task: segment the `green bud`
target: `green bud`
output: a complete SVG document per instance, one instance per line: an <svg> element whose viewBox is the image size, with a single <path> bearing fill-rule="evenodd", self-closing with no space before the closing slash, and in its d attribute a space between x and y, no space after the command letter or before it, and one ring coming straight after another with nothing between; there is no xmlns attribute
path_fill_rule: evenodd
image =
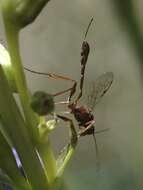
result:
<svg viewBox="0 0 143 190"><path fill-rule="evenodd" d="M15 81L13 71L11 62L10 57L8 52L4 47L4 46L0 44L0 64L1 64L4 71L4 73L8 81L9 85L12 90L12 92L17 92L16 84Z"/></svg>
<svg viewBox="0 0 143 190"><path fill-rule="evenodd" d="M35 112L39 115L41 116L45 115L50 114L54 111L54 100L52 95L45 92L39 91L38 91L34 93L31 100L31 106L34 112Z"/></svg>
<svg viewBox="0 0 143 190"><path fill-rule="evenodd" d="M20 29L33 22L42 10L44 7L50 0L1 0L2 2L2 4L1 5L4 16L12 23Z"/></svg>

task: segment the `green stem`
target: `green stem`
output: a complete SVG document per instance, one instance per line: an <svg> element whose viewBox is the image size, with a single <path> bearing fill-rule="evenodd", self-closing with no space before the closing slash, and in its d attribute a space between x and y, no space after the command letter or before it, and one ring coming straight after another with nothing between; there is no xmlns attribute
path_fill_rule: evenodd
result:
<svg viewBox="0 0 143 190"><path fill-rule="evenodd" d="M65 168L67 165L73 154L75 149L70 145L69 149L64 160L62 164L58 169L57 176L62 176L63 172L64 172Z"/></svg>
<svg viewBox="0 0 143 190"><path fill-rule="evenodd" d="M67 187L65 183L63 178L62 177L63 176L57 177L54 182L53 185L52 183L49 189L50 190L67 190Z"/></svg>
<svg viewBox="0 0 143 190"><path fill-rule="evenodd" d="M35 146L35 148L37 147L39 154L41 157L44 164L45 173L47 174L48 179L49 183L53 183L56 176L56 162L54 157L53 152L50 146L50 142L49 141L43 142L45 143L39 141L39 132L37 126L39 122L39 118L32 110L30 106L30 100L31 96L27 87L26 80L24 74L23 67L22 67L20 54L19 47L19 28L16 24L13 24L7 16L6 14L3 14L4 21L9 51L11 59L13 71L15 79L17 90L19 94L20 99L24 114L25 120L25 126L27 126ZM37 171L33 168L33 164L31 163L31 168L29 168L29 164L33 160L30 160L29 163L26 162L26 169L29 174L32 181L33 183L35 179L35 181L34 187L38 182L36 174L38 170ZM24 148L21 152L21 150L19 151L21 155L20 155L24 162L26 161L26 151L25 153ZM43 190L46 188L42 188L47 186L41 185L41 188ZM42 177L41 179L39 178L40 185L42 182ZM29 149L30 152L33 147L30 146ZM42 174L39 167L39 172L42 176L43 174ZM35 188L34 189L34 190L38 189L40 186ZM32 157L35 161L36 157ZM43 176L43 184L45 180ZM32 176L31 172L34 172ZM31 155L31 156L35 156L34 155L35 154ZM21 143L20 141L20 145L21 147ZM35 153L34 149L33 153ZM29 170L31 169L32 171Z"/></svg>
<svg viewBox="0 0 143 190"><path fill-rule="evenodd" d="M15 120L19 120L19 123L15 123L13 120L10 125L16 125L22 127L21 129L26 127L27 126L30 134L34 143L35 143L36 145L39 140L39 132L37 127L39 118L32 110L30 106L30 95L27 86L24 74L20 56L19 47L19 28L14 25L14 24L10 22L9 18L7 18L7 14L3 13L3 17L4 21L6 34L7 38L8 46L11 59L13 72L14 74L16 84L24 114L25 118L25 124L23 123L22 118L19 118L19 115L15 115L13 119ZM19 138L14 138L15 135L13 129L11 132L9 121L10 123L10 120L4 119L3 122L4 126L7 126L9 136L14 144L18 152L22 162L28 178L34 190L38 190L41 188L44 190L48 189L48 183L44 172L39 159L38 158L33 146L30 141L30 139L24 137L23 131L15 131L19 134ZM17 110L15 110L16 106L10 94L10 90L5 89L8 91L5 93L9 94L9 98L11 99L12 103L15 108L14 109L14 110L10 112L13 113ZM4 117L5 118L5 115L3 115Z"/></svg>
<svg viewBox="0 0 143 190"><path fill-rule="evenodd" d="M34 142L38 141L39 137L38 129L37 126L39 121L37 116L32 110L30 106L30 94L28 90L24 73L23 68L21 63L21 59L19 49L19 38L18 40L19 34L19 28L15 26L9 21L5 15L4 13L3 15L4 21L6 34L7 38L8 46L12 64L13 71L17 88L20 98L24 113L25 118L30 134L31 135Z"/></svg>
<svg viewBox="0 0 143 190"><path fill-rule="evenodd" d="M44 164L45 171L47 175L49 184L53 183L54 179L55 180L57 170L56 172L56 161L51 147L50 142L48 139L47 141L41 142L38 147L38 150Z"/></svg>
<svg viewBox="0 0 143 190"><path fill-rule="evenodd" d="M37 126L39 121L39 117L38 120L36 116L30 106L30 95L27 87L22 65L21 66L21 61L19 49L19 44L18 39L19 29L14 26L4 17L5 24L5 28L7 36L8 43L10 56L11 56L12 65L14 70L14 74L18 92L19 94L24 113L28 128L29 131L32 137L36 143L36 147L38 147L38 150L41 157L42 158L49 182L49 183L54 181L56 174L56 162L54 157L53 152L50 146L50 142L45 142L44 144L40 142L39 141L39 133Z"/></svg>

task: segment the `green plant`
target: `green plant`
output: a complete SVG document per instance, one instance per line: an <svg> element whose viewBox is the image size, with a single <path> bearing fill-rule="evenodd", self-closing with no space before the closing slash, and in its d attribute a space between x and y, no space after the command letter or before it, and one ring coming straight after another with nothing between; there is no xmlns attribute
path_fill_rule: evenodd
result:
<svg viewBox="0 0 143 190"><path fill-rule="evenodd" d="M73 126L70 126L70 133L71 131L70 141L64 150L56 160L48 137L49 132L56 127L56 120L46 121L39 107L39 102L43 101L43 92L38 92L32 96L28 88L21 61L19 45L19 34L21 30L29 24L32 23L49 0L0 0L1 11L3 18L8 47L8 51L0 44L0 168L2 172L0 175L0 181L11 186L16 190L55 190L59 189L62 181L62 175L66 165L71 157L77 144L77 135ZM49 103L46 109L50 109L46 112L54 112L54 101L52 96L44 93L44 97L48 99ZM25 176L21 174L12 151L14 149L16 150L21 161ZM22 114L14 97L14 93L16 93L20 99L22 110Z"/></svg>

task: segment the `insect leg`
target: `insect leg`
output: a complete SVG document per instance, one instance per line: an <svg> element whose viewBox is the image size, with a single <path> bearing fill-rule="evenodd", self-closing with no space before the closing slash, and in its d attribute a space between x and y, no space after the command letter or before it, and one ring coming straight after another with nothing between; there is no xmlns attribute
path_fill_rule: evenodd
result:
<svg viewBox="0 0 143 190"><path fill-rule="evenodd" d="M72 119L69 118L61 115L57 114L57 116L60 120L61 119L66 122L69 122L70 126L71 133L70 142L71 146L74 147L78 144L77 143L78 138L77 133L74 125Z"/></svg>
<svg viewBox="0 0 143 190"><path fill-rule="evenodd" d="M91 121L87 123L88 124L86 128L81 129L78 134L79 136L83 136L87 134L89 133L85 133L89 131L88 130L92 128L94 123L96 122L93 120ZM95 136L94 131L92 132L94 133L92 133L95 145L96 153L98 156L98 148ZM85 125L86 125L86 124L85 124Z"/></svg>
<svg viewBox="0 0 143 190"><path fill-rule="evenodd" d="M96 122L93 120L89 122L84 125L88 124L86 128L80 130L78 134L80 136L78 137L83 136L89 133L85 133L92 128L94 123ZM97 157L96 163L99 169L100 166L99 155L98 147L95 135L94 130L91 134L93 135L93 138L96 152L96 159Z"/></svg>
<svg viewBox="0 0 143 190"><path fill-rule="evenodd" d="M60 167L58 167L57 176L61 175L63 173L64 169L72 155L73 154L77 144L78 140L77 133L74 126L73 122L70 118L57 114L57 117L65 122L69 122L70 126L70 141L63 149L61 155L57 160L57 165L60 160Z"/></svg>
<svg viewBox="0 0 143 190"><path fill-rule="evenodd" d="M85 122L85 126L87 126L85 129L85 127L81 129L78 133L79 136L84 136L89 133L85 133L89 131L88 130L92 128L95 122L96 121L92 120L90 121L86 123Z"/></svg>
<svg viewBox="0 0 143 190"><path fill-rule="evenodd" d="M61 102L56 102L55 105L62 105L63 104L64 105L69 104L69 101L59 101Z"/></svg>
<svg viewBox="0 0 143 190"><path fill-rule="evenodd" d="M61 111L56 114L59 114L66 115L71 114L69 111Z"/></svg>
<svg viewBox="0 0 143 190"><path fill-rule="evenodd" d="M58 80L64 80L68 81L73 82L73 83L72 87L69 88L65 90L58 92L52 95L54 96L58 96L63 94L67 92L70 92L70 94L68 98L68 101L71 101L72 96L75 94L76 90L77 82L74 80L68 77L59 75L57 74L49 73L41 72L29 69L30 68L24 67L24 69L34 74L37 74L47 76L50 78Z"/></svg>

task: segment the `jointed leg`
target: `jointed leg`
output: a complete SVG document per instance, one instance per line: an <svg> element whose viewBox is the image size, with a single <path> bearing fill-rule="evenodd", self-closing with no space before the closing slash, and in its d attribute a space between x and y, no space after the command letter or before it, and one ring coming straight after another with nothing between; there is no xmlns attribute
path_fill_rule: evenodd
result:
<svg viewBox="0 0 143 190"><path fill-rule="evenodd" d="M66 114L72 114L68 111L62 111L64 112L60 111L60 112L56 114L68 115Z"/></svg>
<svg viewBox="0 0 143 190"><path fill-rule="evenodd" d="M66 122L69 122L70 126L71 135L70 139L70 143L73 148L77 145L77 142L78 138L77 133L73 123L72 119L68 118L69 117L62 116L58 114L57 113L57 117L60 119L61 119Z"/></svg>
<svg viewBox="0 0 143 190"><path fill-rule="evenodd" d="M78 134L80 136L85 136L86 134L90 134L88 132L93 126L95 122L96 121L92 120L90 121L85 124L87 127L85 129L85 127L80 130Z"/></svg>
<svg viewBox="0 0 143 190"><path fill-rule="evenodd" d="M58 80L64 80L68 81L73 82L73 83L72 87L69 88L65 90L58 92L52 95L54 96L58 96L63 94L67 92L71 92L70 93L68 100L69 101L71 101L72 96L75 94L77 83L76 81L68 77L63 76L51 73L40 72L29 69L25 67L24 68L24 69L32 73L42 75L48 76L50 78Z"/></svg>
<svg viewBox="0 0 143 190"><path fill-rule="evenodd" d="M80 130L78 134L79 134L79 138L81 136L86 136L84 135L89 134L93 135L93 137L96 153L96 163L98 170L100 167L100 163L99 154L98 147L95 135L94 130L93 126L94 128L93 124L96 122L93 120L87 123L88 124L86 128L84 128L81 130ZM89 131L92 127L93 129L92 131L91 129L91 133L88 133L88 129Z"/></svg>
<svg viewBox="0 0 143 190"><path fill-rule="evenodd" d="M57 160L57 165L59 161L60 163L60 167L58 167L57 176L61 175L63 172L66 166L69 161L75 150L75 146L76 148L78 138L77 135L73 122L71 119L64 116L62 116L58 114L57 115L58 118L63 120L65 122L69 122L70 126L71 135L70 137L70 141L63 149Z"/></svg>
<svg viewBox="0 0 143 190"><path fill-rule="evenodd" d="M86 136L84 135L89 134L88 131L95 126L92 125L96 122L93 120L87 123L88 124L86 128L81 129L78 134L80 138L80 136ZM96 151L96 155L98 156L98 148L95 136L94 132L93 130L91 134L93 135L93 137Z"/></svg>
<svg viewBox="0 0 143 190"><path fill-rule="evenodd" d="M75 81L72 87L62 91L58 92L52 95L54 96L58 96L70 91L70 96L69 94L68 101L67 100L68 104L70 102L73 95L75 94L76 90L77 82ZM65 103L65 102L64 101L64 103Z"/></svg>
<svg viewBox="0 0 143 190"><path fill-rule="evenodd" d="M68 100L66 101L55 102L55 105L65 105L69 104L69 101Z"/></svg>

